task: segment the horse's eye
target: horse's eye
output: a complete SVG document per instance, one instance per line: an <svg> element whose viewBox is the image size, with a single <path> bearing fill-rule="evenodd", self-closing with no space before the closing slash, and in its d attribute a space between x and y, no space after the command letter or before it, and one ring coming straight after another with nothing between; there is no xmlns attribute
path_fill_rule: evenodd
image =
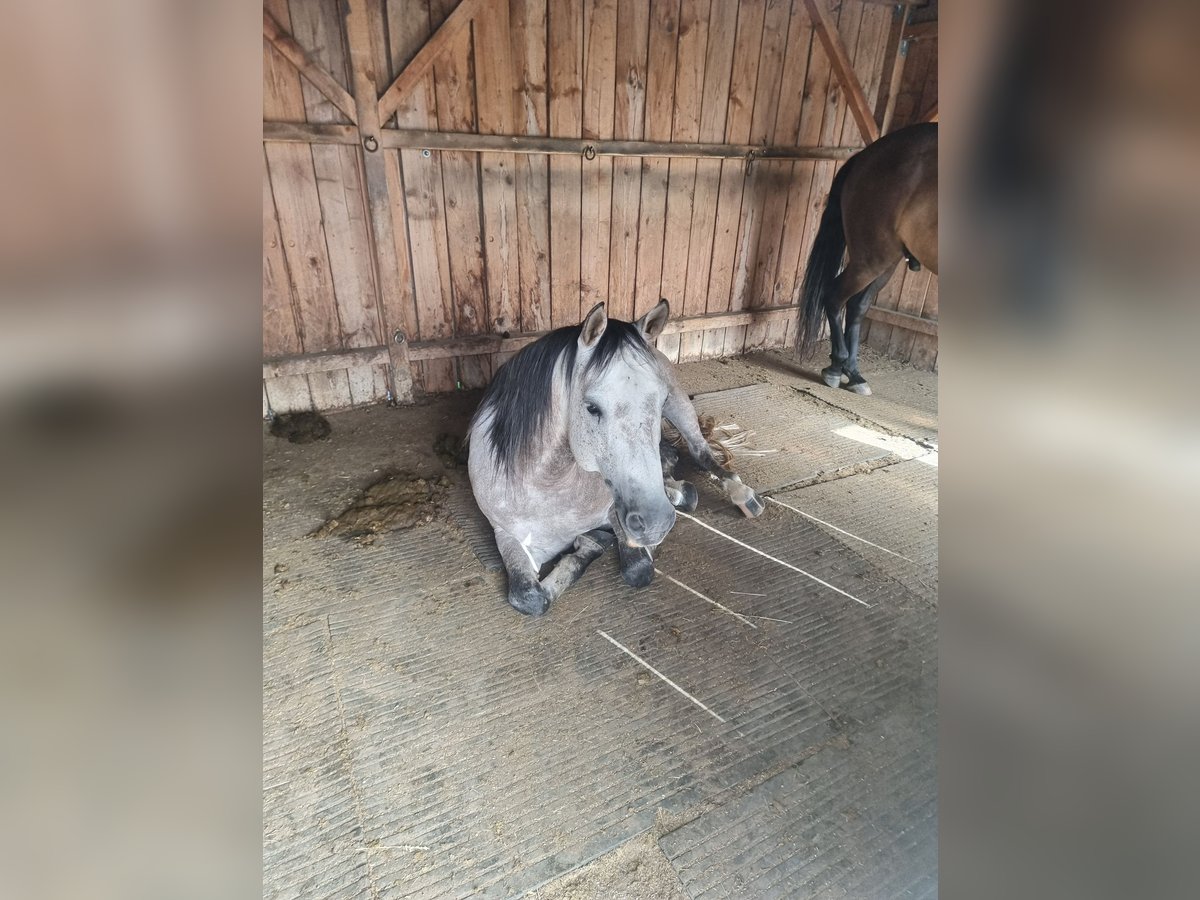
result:
<svg viewBox="0 0 1200 900"><path fill-rule="evenodd" d="M595 416L598 420L601 416L601 410L593 403L589 402L585 404L586 410L589 414Z"/></svg>

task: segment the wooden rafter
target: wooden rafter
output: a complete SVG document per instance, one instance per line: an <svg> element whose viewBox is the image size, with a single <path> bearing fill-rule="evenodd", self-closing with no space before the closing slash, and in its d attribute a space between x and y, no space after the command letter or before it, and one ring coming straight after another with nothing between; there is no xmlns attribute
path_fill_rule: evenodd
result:
<svg viewBox="0 0 1200 900"><path fill-rule="evenodd" d="M270 13L264 10L263 17L263 37L322 94L336 107L353 122L357 122L354 98L337 81L332 75L318 64L312 57L277 21Z"/></svg>
<svg viewBox="0 0 1200 900"><path fill-rule="evenodd" d="M378 106L380 124L385 123L396 111L404 97L412 90L429 71L437 57L454 38L468 25L480 7L480 0L462 0L459 4L393 81L380 98Z"/></svg>
<svg viewBox="0 0 1200 900"><path fill-rule="evenodd" d="M866 143L871 143L879 138L879 130L868 101L856 76L851 61L829 16L823 0L802 0L842 89L851 113Z"/></svg>
<svg viewBox="0 0 1200 900"><path fill-rule="evenodd" d="M381 128L376 133L379 146L391 149L422 149L471 152L585 156L588 160L594 157L629 157L764 160L844 160L860 151L861 147L821 147L810 146L727 144L672 141L625 141L516 135L502 135ZM263 122L263 138L270 141L312 143L357 144L370 129L334 124L308 124L284 122Z"/></svg>

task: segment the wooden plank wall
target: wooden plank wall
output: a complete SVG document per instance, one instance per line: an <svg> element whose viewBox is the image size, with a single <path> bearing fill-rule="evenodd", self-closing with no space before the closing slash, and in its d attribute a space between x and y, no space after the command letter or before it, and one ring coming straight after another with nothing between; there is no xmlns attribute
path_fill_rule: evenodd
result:
<svg viewBox="0 0 1200 900"><path fill-rule="evenodd" d="M374 281L360 161L356 147L265 142L264 147L264 353L266 357L376 346L383 343L383 317ZM264 403L277 411L312 408L327 409L379 401L387 397L386 368L378 365L273 379L264 385ZM286 0L264 0L264 7L343 87L350 88L349 62L336 3L291 3ZM346 124L348 120L271 47L264 41L264 120L272 121Z"/></svg>
<svg viewBox="0 0 1200 900"><path fill-rule="evenodd" d="M898 90L892 130L922 121L922 114L936 105L938 96L937 33L935 19L914 27L909 32L909 48ZM938 338L880 321L864 321L861 339L866 345L890 357L926 370L937 370ZM933 320L938 319L938 278L926 270L914 272L902 267L891 279L876 299L875 306Z"/></svg>
<svg viewBox="0 0 1200 900"><path fill-rule="evenodd" d="M836 165L822 162L714 160L581 158L385 149L401 296L380 298L372 270L360 147L264 142L264 357L382 345L398 327L415 340L546 329L575 322L600 299L620 318L636 317L666 296L679 316L793 303ZM384 127L517 135L852 146L862 143L801 0L485 0L470 26L459 32ZM263 394L272 409L330 408L377 401L387 395L386 367L368 367L270 380ZM339 0L265 0L265 9L349 91L353 88ZM381 92L457 6L457 0L379 0ZM879 91L893 9L879 3L845 0L830 10L869 100ZM348 120L264 41L264 119L268 121L348 124ZM672 359L688 360L784 346L794 339L794 320L662 337L659 345ZM429 393L484 385L504 356L415 362L415 385Z"/></svg>

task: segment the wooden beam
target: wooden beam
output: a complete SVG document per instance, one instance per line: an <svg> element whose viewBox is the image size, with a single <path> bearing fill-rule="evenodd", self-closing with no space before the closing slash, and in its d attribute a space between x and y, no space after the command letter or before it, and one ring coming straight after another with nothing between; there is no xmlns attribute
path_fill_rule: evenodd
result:
<svg viewBox="0 0 1200 900"><path fill-rule="evenodd" d="M512 335L507 337L488 335L410 343L408 350L412 360L427 360L495 353L512 353L542 337L545 332ZM664 328L663 335L671 335L763 323L798 314L798 308L792 306L749 309L731 313L718 313L671 319Z"/></svg>
<svg viewBox="0 0 1200 900"><path fill-rule="evenodd" d="M513 334L512 336L484 335L416 342L400 341L410 360L434 360L486 354L515 352L544 336L547 332ZM382 364L389 362L389 346L380 346L346 351L336 351L283 357L265 361L263 365L263 377L267 379L292 375L306 375L358 366ZM731 313L718 313L671 319L662 332L667 335L749 325L797 315L800 311L794 305L743 310ZM932 333L936 334L936 324L923 319L916 321L935 325ZM904 315L905 320L916 318Z"/></svg>
<svg viewBox="0 0 1200 900"><path fill-rule="evenodd" d="M264 379L323 373L355 367L389 363L388 347L376 347L305 354L283 357L264 361L262 368Z"/></svg>
<svg viewBox="0 0 1200 900"><path fill-rule="evenodd" d="M357 126L317 123L263 122L263 140L294 143L359 145L359 132Z"/></svg>
<svg viewBox="0 0 1200 900"><path fill-rule="evenodd" d="M429 71L438 56L470 22L480 6L480 0L462 0L459 4L398 75L378 100L378 117L381 124L387 122L405 97Z"/></svg>
<svg viewBox="0 0 1200 900"><path fill-rule="evenodd" d="M809 160L844 160L860 151L863 147L805 147L683 142L598 140L443 132L407 129L402 130L382 128L379 132L379 146L390 149L419 149L547 155L583 156L589 147L598 156L620 157ZM359 130L347 126L270 122L263 122L263 139L268 141L353 144L359 141Z"/></svg>
<svg viewBox="0 0 1200 900"><path fill-rule="evenodd" d="M594 156L627 157L686 158L812 160L844 160L860 151L862 147L798 147L688 142L598 140L568 138L534 137L385 129L380 137L382 146L390 148L419 148L423 149L584 156L588 161Z"/></svg>
<svg viewBox="0 0 1200 900"><path fill-rule="evenodd" d="M870 307L865 314L868 319L881 322L926 335L937 336L938 332L938 324L936 320L932 320L900 312L874 307Z"/></svg>
<svg viewBox="0 0 1200 900"><path fill-rule="evenodd" d="M263 37L322 94L353 122L357 122L356 109L354 99L336 80L333 76L318 64L274 18L270 13L264 10L263 17Z"/></svg>
<svg viewBox="0 0 1200 900"><path fill-rule="evenodd" d="M833 70L842 88L847 104L866 143L871 143L879 138L879 129L873 117L872 110L854 71L853 66L824 4L826 0L803 0L816 32L829 59Z"/></svg>
<svg viewBox="0 0 1200 900"><path fill-rule="evenodd" d="M366 149L361 154L370 222L371 258L381 309L387 309L390 302L400 303L400 298L410 296L409 285L401 281L385 155L378 146L381 126L377 96L378 79L376 62L380 57L372 43L372 34L382 34L381 6L370 0L344 0L346 34L349 46L359 133ZM406 348L397 341L388 340L389 366L392 397L399 403L413 400L413 378ZM400 323L386 322L384 332Z"/></svg>
<svg viewBox="0 0 1200 900"><path fill-rule="evenodd" d="M938 103L935 101L930 108L925 111L921 116L919 121L925 123L930 123L937 122L939 116L938 107Z"/></svg>

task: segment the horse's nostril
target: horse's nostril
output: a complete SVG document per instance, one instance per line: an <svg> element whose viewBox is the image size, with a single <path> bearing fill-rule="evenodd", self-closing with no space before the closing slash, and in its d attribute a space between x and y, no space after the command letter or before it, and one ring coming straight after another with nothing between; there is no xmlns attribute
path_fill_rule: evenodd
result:
<svg viewBox="0 0 1200 900"><path fill-rule="evenodd" d="M627 530L632 536L639 537L644 533L645 527L645 522L642 516L637 513L631 513L626 516L625 525Z"/></svg>

